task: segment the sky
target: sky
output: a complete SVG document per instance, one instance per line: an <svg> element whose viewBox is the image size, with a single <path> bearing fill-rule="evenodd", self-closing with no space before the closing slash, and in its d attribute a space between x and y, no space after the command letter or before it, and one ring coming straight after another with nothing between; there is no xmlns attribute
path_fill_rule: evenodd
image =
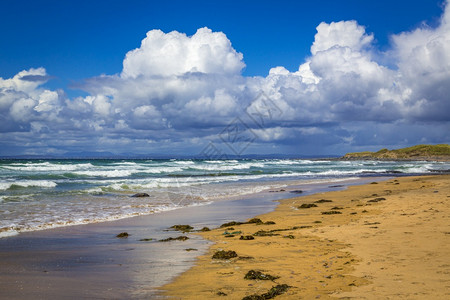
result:
<svg viewBox="0 0 450 300"><path fill-rule="evenodd" d="M253 154L320 155L341 155L347 152L397 148L419 144L450 143L450 8L447 1L428 0L364 1L354 0L332 1L118 1L41 1L1 0L0 8L0 156L35 155L60 155L102 152L126 154L223 157L230 154L241 156Z"/></svg>

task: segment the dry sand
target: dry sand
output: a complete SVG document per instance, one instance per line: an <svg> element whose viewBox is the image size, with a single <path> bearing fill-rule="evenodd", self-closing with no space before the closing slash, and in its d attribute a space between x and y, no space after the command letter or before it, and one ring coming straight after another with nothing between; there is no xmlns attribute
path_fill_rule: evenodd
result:
<svg viewBox="0 0 450 300"><path fill-rule="evenodd" d="M273 221L277 224L267 225L247 224L222 228L201 234L215 243L207 254L199 257L196 265L173 282L162 287L162 293L172 299L241 299L246 296L266 293L272 286L287 284L291 288L275 299L450 299L450 175L397 178L361 186L353 186L345 190L283 200L274 212L258 216L263 222ZM280 278L273 280L249 280L243 278L251 269ZM212 259L214 253L221 249L236 251L238 257L226 260ZM254 236L254 240L240 240L240 236L254 235L260 229L276 235L270 236ZM317 207L297 208L303 204L312 204L321 199L332 200L332 202L316 203ZM237 232L233 237L225 237L224 231ZM332 211L340 213L334 214L321 214Z"/></svg>

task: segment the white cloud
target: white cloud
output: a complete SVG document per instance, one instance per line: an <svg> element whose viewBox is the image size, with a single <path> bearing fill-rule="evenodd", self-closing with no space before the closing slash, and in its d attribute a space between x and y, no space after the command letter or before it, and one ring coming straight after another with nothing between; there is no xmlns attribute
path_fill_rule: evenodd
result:
<svg viewBox="0 0 450 300"><path fill-rule="evenodd" d="M315 40L311 48L311 53L315 55L322 51L328 50L334 47L347 47L355 51L360 51L369 46L373 40L373 36L365 33L364 27L358 25L356 21L343 21L339 22L332 22L329 24L323 22L317 26L317 33L315 36Z"/></svg>
<svg viewBox="0 0 450 300"><path fill-rule="evenodd" d="M235 51L226 36L221 32L213 32L208 28L199 28L191 38L182 33L175 31L166 34L159 30L152 30L147 33L147 37L142 42L140 48L128 52L123 63L123 70L121 76L124 78L135 78L139 76L163 76L180 75L190 72L195 72L221 74L238 74L245 65L242 60L243 55Z"/></svg>

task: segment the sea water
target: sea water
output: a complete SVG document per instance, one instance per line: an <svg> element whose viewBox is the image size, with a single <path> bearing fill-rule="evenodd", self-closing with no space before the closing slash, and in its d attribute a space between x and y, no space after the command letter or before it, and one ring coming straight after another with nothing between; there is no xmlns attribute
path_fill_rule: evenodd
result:
<svg viewBox="0 0 450 300"><path fill-rule="evenodd" d="M105 160L95 159L93 160L0 160L0 237L10 236L26 231L31 231L63 226L101 222L141 215L147 215L187 207L206 205L214 201L219 201L268 190L274 190L300 183L325 181L329 182L361 177L374 176L425 174L440 172L449 172L450 164L445 162L410 161L406 162L382 161L355 161L288 159L199 160L194 159L146 160ZM147 193L150 197L131 197L137 193Z"/></svg>

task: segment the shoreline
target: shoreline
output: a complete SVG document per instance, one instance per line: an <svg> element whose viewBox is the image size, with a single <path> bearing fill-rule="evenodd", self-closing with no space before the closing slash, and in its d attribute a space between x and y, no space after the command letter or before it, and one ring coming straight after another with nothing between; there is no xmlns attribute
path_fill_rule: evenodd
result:
<svg viewBox="0 0 450 300"><path fill-rule="evenodd" d="M442 299L450 296L450 265L448 261L450 230L449 214L450 210L450 175L427 175L423 176L398 177L373 184L350 186L346 190L321 193L282 200L274 211L257 216L264 222L272 221L276 224L244 224L221 228L198 234L213 243L206 254L198 257L194 266L170 283L159 288L162 296L171 299L221 299L225 298L240 299L246 296L261 295L268 292L274 286L290 286L276 299L332 299L336 298L379 299L399 298L418 299ZM251 270L280 278L270 280L251 280L243 278ZM211 257L218 250L235 251L238 257L222 260ZM303 204L316 204L316 207L298 208ZM236 232L235 236L225 237L223 232ZM239 236L253 236L252 240L241 240ZM267 236L254 235L260 230ZM333 202L319 201L325 199Z"/></svg>
<svg viewBox="0 0 450 300"><path fill-rule="evenodd" d="M323 181L315 184L299 182L299 186L291 186L283 192L273 192L259 193L245 198L215 202L207 206L190 207L147 216L141 216L109 222L63 227L33 232L25 232L15 236L0 239L0 287L3 297L10 299L57 298L67 297L92 298L140 299L157 297L155 289L170 281L175 277L192 267L199 253L206 252L210 242L194 234L189 234L190 240L161 243L161 239L183 235L181 232L167 231L170 226L177 224L191 224L197 229L207 226L213 228L233 218L244 220L252 216L273 210L277 204L276 200L296 196L290 190L299 188L303 190L304 194L341 189L345 186L377 179L373 178L362 178L335 182ZM121 239L115 236L125 231L131 235L127 238ZM185 251L190 248L194 248L199 251Z"/></svg>

